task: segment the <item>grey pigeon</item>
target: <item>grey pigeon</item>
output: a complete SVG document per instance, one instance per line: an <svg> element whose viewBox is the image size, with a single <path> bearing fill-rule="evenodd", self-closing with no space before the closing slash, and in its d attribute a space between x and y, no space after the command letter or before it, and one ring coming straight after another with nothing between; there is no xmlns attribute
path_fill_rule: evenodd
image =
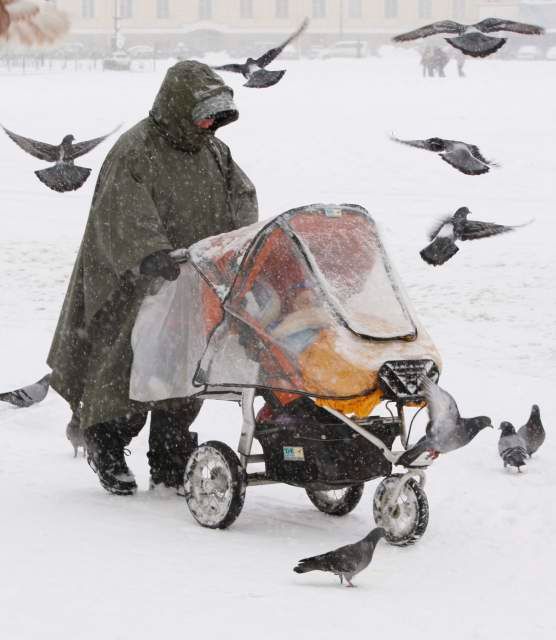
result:
<svg viewBox="0 0 556 640"><path fill-rule="evenodd" d="M514 427L511 423L505 421L500 424L501 434L498 445L499 454L504 463L504 467L509 466L516 467L520 473L521 471L520 467L526 465L525 461L527 454L525 441L521 436L517 434Z"/></svg>
<svg viewBox="0 0 556 640"><path fill-rule="evenodd" d="M228 64L211 67L216 70L233 72L242 74L247 81L243 86L251 88L266 88L274 85L279 82L286 72L285 70L275 71L269 71L265 68L280 55L285 47L298 37L308 26L309 20L306 18L298 29L285 41L277 47L271 49L257 59L247 58L246 62L242 64Z"/></svg>
<svg viewBox="0 0 556 640"><path fill-rule="evenodd" d="M70 134L65 136L59 145L53 145L37 141L18 135L3 127L5 132L18 146L31 155L41 160L55 163L55 166L43 170L35 171L35 175L49 188L58 192L65 192L78 189L85 183L92 170L74 165L74 160L88 153L116 131L117 129L104 136L90 140L74 144L75 137Z"/></svg>
<svg viewBox="0 0 556 640"><path fill-rule="evenodd" d="M493 162L485 159L476 145L471 144L460 141L448 140L436 137L423 140L402 140L392 136L392 140L406 145L435 152L438 153L443 160L461 172L467 175L481 175L489 172L491 166L498 166Z"/></svg>
<svg viewBox="0 0 556 640"><path fill-rule="evenodd" d="M500 49L506 42L505 38L488 36L483 34L504 31L530 35L539 35L544 33L544 29L539 26L496 18L486 18L477 23L470 25L466 25L450 20L436 22L397 36L392 39L396 42L404 42L441 34L454 34L456 37L444 38L448 43L465 54L474 57L486 57Z"/></svg>
<svg viewBox="0 0 556 640"><path fill-rule="evenodd" d="M381 538L385 536L384 528L376 527L366 537L356 543L343 546L335 550L319 555L300 560L294 571L300 574L315 571L331 572L339 577L341 585L346 580L346 586L353 587L352 579L367 567L371 562L376 545Z"/></svg>
<svg viewBox="0 0 556 640"><path fill-rule="evenodd" d="M429 237L432 242L420 252L422 259L430 265L438 266L443 264L459 251L455 242L479 239L489 237L514 230L531 223L528 222L522 225L507 226L489 222L484 222L466 219L470 213L468 207L461 207L452 216L441 220L430 233Z"/></svg>
<svg viewBox="0 0 556 640"><path fill-rule="evenodd" d="M525 442L527 454L530 456L538 450L543 443L546 437L545 430L541 421L539 407L535 403L532 407L529 419L526 424L519 428L518 434Z"/></svg>
<svg viewBox="0 0 556 640"><path fill-rule="evenodd" d="M434 455L447 453L467 445L482 429L492 426L490 417L482 416L470 418L461 418L456 402L452 396L425 376L421 380L422 391L427 403L429 422L426 428L426 435L401 457L398 462L411 467L410 460L416 458L425 451L430 451Z"/></svg>
<svg viewBox="0 0 556 640"><path fill-rule="evenodd" d="M86 454L86 444L81 427L80 412L79 408L73 412L71 419L66 428L66 437L70 442L74 450L74 457L77 457L78 449L82 448L84 457Z"/></svg>
<svg viewBox="0 0 556 640"><path fill-rule="evenodd" d="M47 374L37 382L22 388L10 392L0 393L0 400L22 408L28 407L40 402L46 397L49 387L50 374Z"/></svg>

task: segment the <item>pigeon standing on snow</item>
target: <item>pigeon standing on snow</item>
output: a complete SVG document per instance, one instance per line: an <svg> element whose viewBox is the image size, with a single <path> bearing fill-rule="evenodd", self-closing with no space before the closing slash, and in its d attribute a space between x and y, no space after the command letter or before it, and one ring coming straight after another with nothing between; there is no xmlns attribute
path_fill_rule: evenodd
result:
<svg viewBox="0 0 556 640"><path fill-rule="evenodd" d="M450 45L467 55L475 57L486 57L500 49L506 42L506 38L487 36L483 34L504 31L530 35L539 35L544 33L544 29L539 26L496 18L487 18L472 25L466 25L450 20L436 22L397 36L392 39L396 42L404 42L440 34L455 34L456 37L444 38Z"/></svg>
<svg viewBox="0 0 556 640"><path fill-rule="evenodd" d="M376 545L385 534L384 528L376 527L367 536L358 542L344 546L330 552L300 560L294 571L299 574L314 571L330 572L338 576L342 585L345 578L348 587L353 587L352 579L367 567L371 562Z"/></svg>
<svg viewBox="0 0 556 640"><path fill-rule="evenodd" d="M249 58L242 64L228 64L211 67L216 70L233 72L242 74L247 81L243 86L251 88L264 88L272 86L279 82L286 72L285 70L275 71L266 71L266 67L280 55L285 47L297 38L308 26L309 20L306 18L301 25L287 40L277 47L271 49L257 59Z"/></svg>
<svg viewBox="0 0 556 640"><path fill-rule="evenodd" d="M471 144L460 141L447 140L436 137L424 140L402 140L392 136L391 139L396 142L410 146L431 151L438 153L443 160L461 172L467 175L481 175L489 172L491 166L498 166L493 162L485 159L476 145Z"/></svg>
<svg viewBox="0 0 556 640"><path fill-rule="evenodd" d="M77 457L79 447L83 449L83 455L86 456L86 444L81 427L80 410L79 408L73 412L71 419L66 428L66 437L70 442L74 450L74 457Z"/></svg>
<svg viewBox="0 0 556 640"><path fill-rule="evenodd" d="M545 439L545 431L540 416L539 406L535 404L532 407L529 419L526 424L521 427L518 431L518 435L524 439L527 453L530 457L535 453L543 443Z"/></svg>
<svg viewBox="0 0 556 640"><path fill-rule="evenodd" d="M56 41L69 30L69 21L67 15L56 8L52 2L44 2L40 0L0 0L0 44L3 40L12 41L27 46L50 44Z"/></svg>
<svg viewBox="0 0 556 640"><path fill-rule="evenodd" d="M0 400L11 404L21 408L28 407L40 402L46 397L49 387L50 374L47 374L37 382L22 388L12 391L4 393L0 393Z"/></svg>
<svg viewBox="0 0 556 640"><path fill-rule="evenodd" d="M79 189L90 175L91 169L74 165L74 160L88 153L118 129L116 129L107 135L84 142L74 143L75 138L71 134L64 137L60 145L53 145L33 140L16 134L3 127L5 132L18 146L31 155L41 160L57 163L53 166L44 170L35 171L35 175L49 188L59 192L65 192Z"/></svg>
<svg viewBox="0 0 556 640"><path fill-rule="evenodd" d="M521 472L520 467L526 465L525 461L527 454L525 441L521 436L517 434L514 427L511 423L505 421L500 424L501 434L498 446L499 453L504 463L504 467L508 466L514 466Z"/></svg>
<svg viewBox="0 0 556 640"><path fill-rule="evenodd" d="M461 418L456 402L452 396L425 376L421 380L423 396L427 401L427 408L429 416L429 422L426 428L426 435L399 458L398 463L408 466L424 452L429 451L433 457L456 450L470 443L475 436L483 429L487 427L492 427L491 419L485 415L471 418Z"/></svg>
<svg viewBox="0 0 556 640"><path fill-rule="evenodd" d="M420 252L422 259L429 264L435 266L442 265L460 250L455 243L456 240L462 241L480 239L511 231L528 224L512 226L506 226L494 223L477 221L466 219L470 212L467 207L461 207L453 215L440 221L432 231L429 237L432 242Z"/></svg>

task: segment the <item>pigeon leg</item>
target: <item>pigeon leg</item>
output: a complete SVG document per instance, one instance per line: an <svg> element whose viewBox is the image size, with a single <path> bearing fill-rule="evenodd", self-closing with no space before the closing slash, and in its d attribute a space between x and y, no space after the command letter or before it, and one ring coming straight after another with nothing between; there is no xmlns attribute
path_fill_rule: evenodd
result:
<svg viewBox="0 0 556 640"><path fill-rule="evenodd" d="M74 452L74 458L77 458L78 452L78 447L74 445L73 444Z"/></svg>
<svg viewBox="0 0 556 640"><path fill-rule="evenodd" d="M351 581L350 579L346 577L346 587L350 587L354 588L355 586Z"/></svg>
<svg viewBox="0 0 556 640"><path fill-rule="evenodd" d="M343 576L344 575L340 574L338 576L340 580L340 584L343 585Z"/></svg>

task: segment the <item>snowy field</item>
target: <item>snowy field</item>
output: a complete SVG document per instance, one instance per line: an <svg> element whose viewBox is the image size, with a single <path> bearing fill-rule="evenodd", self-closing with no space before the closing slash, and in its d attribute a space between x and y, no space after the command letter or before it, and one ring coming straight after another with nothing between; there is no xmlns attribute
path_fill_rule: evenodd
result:
<svg viewBox="0 0 556 640"><path fill-rule="evenodd" d="M554 151L556 136L554 62L470 61L466 66L467 77L459 80L452 62L446 79L423 79L415 55L387 50L381 59L334 61L287 61L288 74L280 84L266 91L246 90L231 76L242 118L220 134L257 186L263 218L310 202L349 202L363 204L374 215L416 309L438 345L445 363L441 384L457 398L463 415L488 414L497 426L502 419L523 425L533 402L538 403L548 432L546 444L520 475L504 471L497 453L498 431L482 432L469 447L439 459L428 472L429 528L418 545L404 550L381 543L370 568L356 579L358 589L343 589L332 576L315 573L299 576L291 571L297 560L359 539L372 527L371 502L376 483L370 483L357 510L338 520L315 511L302 490L283 486L249 488L240 519L226 532L199 528L180 497L163 498L147 492L146 431L132 445L131 465L141 486L137 497L123 498L106 495L82 458L74 459L64 433L70 410L53 391L41 405L22 411L0 406L0 637L11 640L74 639L135 640L184 637L339 638L410 637L418 639L553 639L556 560L555 458L556 309ZM24 153L2 134L0 141L0 328L0 389L10 389L38 379L46 372L45 359L88 213L96 176L110 143L106 143L82 160L95 171L81 191L62 195L47 190L31 173L44 165ZM1 96L0 122L14 132L55 143L70 131L80 140L104 134L121 122L127 128L147 113L163 76L163 70L137 73L78 72L0 76ZM465 204L478 219L514 225L535 218L533 225L498 238L463 244L459 253L439 270L424 264L418 254L435 219ZM481 177L463 176L433 154L392 143L391 132L403 138L445 137L474 143L502 166ZM200 440L221 439L235 447L239 434L239 411L233 406L207 402L197 424Z"/></svg>

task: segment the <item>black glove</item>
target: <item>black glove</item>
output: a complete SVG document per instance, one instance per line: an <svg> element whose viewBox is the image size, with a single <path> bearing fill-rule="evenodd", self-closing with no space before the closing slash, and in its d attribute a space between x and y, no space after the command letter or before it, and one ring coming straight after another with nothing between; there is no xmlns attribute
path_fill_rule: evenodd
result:
<svg viewBox="0 0 556 640"><path fill-rule="evenodd" d="M166 251L158 251L144 258L141 263L139 270L141 274L154 277L161 277L169 281L177 279L180 274L180 267Z"/></svg>

